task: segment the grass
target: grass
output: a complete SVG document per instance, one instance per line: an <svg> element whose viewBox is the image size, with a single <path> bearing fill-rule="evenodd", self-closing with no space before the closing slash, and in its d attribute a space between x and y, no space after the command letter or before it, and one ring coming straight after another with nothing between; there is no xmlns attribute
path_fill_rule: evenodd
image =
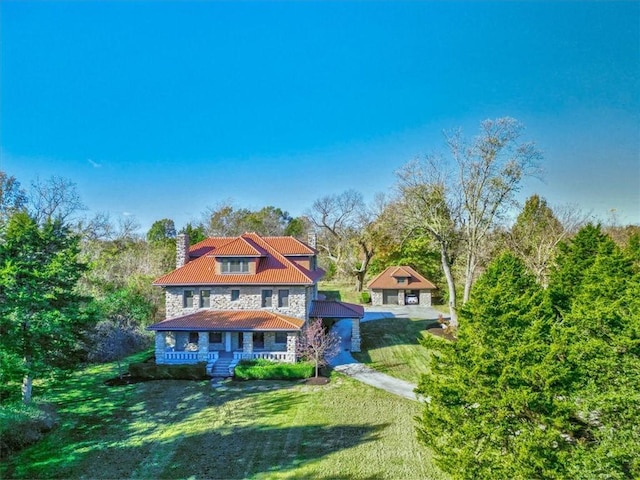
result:
<svg viewBox="0 0 640 480"><path fill-rule="evenodd" d="M427 329L439 327L436 320L419 320L403 318L389 318L385 319L361 323L362 352L353 354L354 358L377 370L395 377L409 381L413 383L418 383L420 375L429 372L430 358L430 351L420 344L420 339L430 334Z"/></svg>
<svg viewBox="0 0 640 480"><path fill-rule="evenodd" d="M113 364L88 367L49 391L48 400L57 405L61 424L40 442L11 457L0 466L0 478L253 478L257 479L328 478L362 479L385 478L445 478L432 464L429 451L417 443L413 418L420 413L420 404L370 387L336 374L327 386L310 386L300 382L268 381L230 382L218 389L212 388L209 382L174 380L154 381L117 387L107 387L103 382L117 373Z"/></svg>
<svg viewBox="0 0 640 480"><path fill-rule="evenodd" d="M355 291L355 278L353 282L337 281L323 281L319 282L319 293L325 295L327 300L337 300L345 302L359 304L361 297L361 292Z"/></svg>

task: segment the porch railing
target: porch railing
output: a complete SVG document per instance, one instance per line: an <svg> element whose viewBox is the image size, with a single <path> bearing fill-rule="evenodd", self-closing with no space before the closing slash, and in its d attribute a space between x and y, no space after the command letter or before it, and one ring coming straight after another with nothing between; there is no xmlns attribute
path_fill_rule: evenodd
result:
<svg viewBox="0 0 640 480"><path fill-rule="evenodd" d="M196 363L198 359L198 352L182 351L166 351L165 354L165 361L183 361L192 362Z"/></svg>
<svg viewBox="0 0 640 480"><path fill-rule="evenodd" d="M282 351L272 351L258 352L246 353L241 351L239 352L234 352L233 354L234 360L238 361L244 359L264 359L282 362L295 363L295 354L290 352Z"/></svg>

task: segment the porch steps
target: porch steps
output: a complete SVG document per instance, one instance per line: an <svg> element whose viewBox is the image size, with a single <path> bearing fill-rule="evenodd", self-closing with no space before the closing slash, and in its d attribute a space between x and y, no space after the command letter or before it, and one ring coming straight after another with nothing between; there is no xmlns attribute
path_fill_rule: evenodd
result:
<svg viewBox="0 0 640 480"><path fill-rule="evenodd" d="M230 368L235 367L236 361L231 357L225 358L220 356L214 364L207 364L207 372L213 377L228 377L233 376L233 373L230 373Z"/></svg>

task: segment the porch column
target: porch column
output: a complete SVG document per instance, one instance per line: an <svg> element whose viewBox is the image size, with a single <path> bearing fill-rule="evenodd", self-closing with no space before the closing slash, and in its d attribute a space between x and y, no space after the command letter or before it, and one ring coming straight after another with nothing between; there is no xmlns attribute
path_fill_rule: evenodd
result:
<svg viewBox="0 0 640 480"><path fill-rule="evenodd" d="M198 332L198 353L197 357L199 362L206 362L209 348L209 339L208 332Z"/></svg>
<svg viewBox="0 0 640 480"><path fill-rule="evenodd" d="M352 352L360 352L361 347L360 326L360 318L353 318L352 321L351 349Z"/></svg>
<svg viewBox="0 0 640 480"><path fill-rule="evenodd" d="M293 332L287 332L287 353L289 353L293 358L293 362L295 362L295 358L297 341L297 333Z"/></svg>
<svg viewBox="0 0 640 480"><path fill-rule="evenodd" d="M224 332L225 338L224 342L225 344L225 352L231 352L232 350L232 337L231 332Z"/></svg>
<svg viewBox="0 0 640 480"><path fill-rule="evenodd" d="M156 364L161 364L165 363L165 357L166 345L165 332L161 331L156 331L155 336L155 354Z"/></svg>
<svg viewBox="0 0 640 480"><path fill-rule="evenodd" d="M247 356L247 358L250 358L252 353L253 353L253 332L244 332L243 335L243 354Z"/></svg>

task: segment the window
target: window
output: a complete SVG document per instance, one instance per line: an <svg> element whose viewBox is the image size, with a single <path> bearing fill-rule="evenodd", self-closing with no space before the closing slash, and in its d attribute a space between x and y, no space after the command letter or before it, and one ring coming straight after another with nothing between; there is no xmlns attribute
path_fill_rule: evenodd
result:
<svg viewBox="0 0 640 480"><path fill-rule="evenodd" d="M189 308L193 307L193 290L185 290L183 293L183 307L185 308Z"/></svg>
<svg viewBox="0 0 640 480"><path fill-rule="evenodd" d="M272 290L263 290L262 293L262 307L272 307Z"/></svg>
<svg viewBox="0 0 640 480"><path fill-rule="evenodd" d="M216 344L222 343L222 332L209 332L209 343L218 343Z"/></svg>
<svg viewBox="0 0 640 480"><path fill-rule="evenodd" d="M275 335L275 343L284 344L282 343L287 343L287 332L276 332Z"/></svg>
<svg viewBox="0 0 640 480"><path fill-rule="evenodd" d="M397 283L402 284L404 284L406 282L406 278L402 278L404 277L401 278L397 278Z"/></svg>
<svg viewBox="0 0 640 480"><path fill-rule="evenodd" d="M249 263L248 259L244 258L228 258L222 259L222 273L249 273Z"/></svg>
<svg viewBox="0 0 640 480"><path fill-rule="evenodd" d="M278 307L288 307L289 305L289 290L279 290L278 293Z"/></svg>
<svg viewBox="0 0 640 480"><path fill-rule="evenodd" d="M199 337L198 332L189 332L189 343L195 344L199 343L198 342Z"/></svg>
<svg viewBox="0 0 640 480"><path fill-rule="evenodd" d="M211 291L209 290L201 290L200 293L200 306L201 308L205 308L210 307L210 297Z"/></svg>
<svg viewBox="0 0 640 480"><path fill-rule="evenodd" d="M235 290L231 290L231 301L236 301L239 299L240 291L241 290L239 290L233 289Z"/></svg>

